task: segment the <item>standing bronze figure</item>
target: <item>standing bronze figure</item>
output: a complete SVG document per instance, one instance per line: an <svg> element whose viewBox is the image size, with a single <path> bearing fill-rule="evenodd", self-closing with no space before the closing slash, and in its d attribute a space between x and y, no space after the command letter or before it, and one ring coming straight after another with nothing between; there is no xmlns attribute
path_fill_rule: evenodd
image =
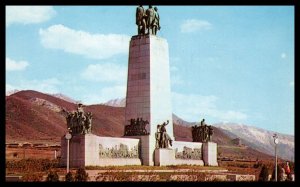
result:
<svg viewBox="0 0 300 187"><path fill-rule="evenodd" d="M138 27L138 34L141 35L145 35L146 27L146 17L144 9L142 5L141 4L138 8L137 6L136 13L136 24Z"/></svg>
<svg viewBox="0 0 300 187"><path fill-rule="evenodd" d="M152 34L155 35L156 35L158 30L160 30L160 24L159 22L160 20L158 12L158 8L156 7L154 7L154 11L155 11L154 15L154 19L152 25Z"/></svg>
<svg viewBox="0 0 300 187"><path fill-rule="evenodd" d="M147 34L153 34L152 31L153 22L155 18L155 11L152 7L152 5L149 5L149 7L146 11L147 20L146 21L147 28L148 32Z"/></svg>
<svg viewBox="0 0 300 187"><path fill-rule="evenodd" d="M157 125L157 132L155 133L156 143L156 148L169 148L169 145L172 146L172 140L168 134L167 134L165 126L168 125L169 121L168 119L166 124L165 122L161 125Z"/></svg>

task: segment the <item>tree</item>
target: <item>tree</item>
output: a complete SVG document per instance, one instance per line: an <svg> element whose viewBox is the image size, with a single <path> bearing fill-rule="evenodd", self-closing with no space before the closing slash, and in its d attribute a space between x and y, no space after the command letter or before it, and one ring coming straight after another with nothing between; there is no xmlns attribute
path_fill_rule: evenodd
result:
<svg viewBox="0 0 300 187"><path fill-rule="evenodd" d="M49 182L59 182L59 177L56 171L51 171L48 173L47 180Z"/></svg>
<svg viewBox="0 0 300 187"><path fill-rule="evenodd" d="M71 172L68 172L65 177L65 181L68 182L73 182L74 180L73 176Z"/></svg>
<svg viewBox="0 0 300 187"><path fill-rule="evenodd" d="M259 177L258 181L268 181L269 171L268 173L268 169L265 164L264 166L263 164L263 166L259 175Z"/></svg>
<svg viewBox="0 0 300 187"><path fill-rule="evenodd" d="M75 177L75 181L84 182L88 180L88 172L87 174L84 168L79 168L76 172Z"/></svg>

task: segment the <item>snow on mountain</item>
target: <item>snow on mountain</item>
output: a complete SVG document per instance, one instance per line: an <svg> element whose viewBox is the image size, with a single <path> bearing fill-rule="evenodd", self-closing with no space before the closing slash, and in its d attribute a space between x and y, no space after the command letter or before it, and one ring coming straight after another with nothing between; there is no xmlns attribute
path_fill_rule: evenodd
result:
<svg viewBox="0 0 300 187"><path fill-rule="evenodd" d="M13 89L15 90L11 90L6 92L6 96L9 96L20 91L21 90Z"/></svg>
<svg viewBox="0 0 300 187"><path fill-rule="evenodd" d="M119 99L114 99L110 100L105 103L101 103L104 105L116 107L125 107L126 103L126 99L124 98L117 98Z"/></svg>
<svg viewBox="0 0 300 187"><path fill-rule="evenodd" d="M190 127L197 124L198 123L192 122L188 122L179 117L173 113L172 115L173 121L173 123L176 123L177 125Z"/></svg>
<svg viewBox="0 0 300 187"><path fill-rule="evenodd" d="M228 123L222 123L218 124L213 125L223 130L228 135L234 138L238 137L244 140L245 144L253 147L260 151L264 152L271 155L274 155L274 142L273 135L276 133L278 136L279 141L278 148L278 155L282 158L288 160L294 160L294 136L279 133L251 126L244 125L240 124Z"/></svg>
<svg viewBox="0 0 300 187"><path fill-rule="evenodd" d="M75 103L75 104L79 102L67 96L60 93L55 93L57 94L48 94L51 95L57 98L67 101L71 103Z"/></svg>
<svg viewBox="0 0 300 187"><path fill-rule="evenodd" d="M37 105L45 107L55 112L59 112L63 109L57 105L55 105L55 104L48 101L44 99L38 98L33 98L29 100L31 101L31 102Z"/></svg>
<svg viewBox="0 0 300 187"><path fill-rule="evenodd" d="M282 158L288 160L294 160L294 136L290 135L287 135L259 128L245 125L241 124L229 123L217 123L212 125L220 129L226 134L233 139L238 138L242 139L242 143L253 148L257 149L257 150L270 155L274 155L274 141L273 137L274 133L277 134L280 142L278 146L278 155ZM116 107L125 107L126 103L126 98L120 98L118 99L112 99L105 103L101 103L104 105ZM179 125L184 126L193 126L199 123L193 122L188 122L173 114L173 122Z"/></svg>

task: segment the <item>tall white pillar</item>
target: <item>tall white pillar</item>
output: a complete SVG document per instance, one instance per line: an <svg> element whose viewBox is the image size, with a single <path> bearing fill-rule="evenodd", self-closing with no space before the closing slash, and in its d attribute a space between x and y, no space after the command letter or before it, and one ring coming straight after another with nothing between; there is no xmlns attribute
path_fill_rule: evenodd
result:
<svg viewBox="0 0 300 187"><path fill-rule="evenodd" d="M155 134L158 125L169 120L169 123L166 127L167 132L174 141L172 116L171 97L170 80L169 57L168 43L165 39L152 35L142 35L140 36L134 36L131 38L129 52L128 75L127 85L125 125L130 125L130 119L142 118L149 121L150 124L146 127L150 134L141 138L141 142L142 150L141 148L143 163L145 165L154 165Z"/></svg>

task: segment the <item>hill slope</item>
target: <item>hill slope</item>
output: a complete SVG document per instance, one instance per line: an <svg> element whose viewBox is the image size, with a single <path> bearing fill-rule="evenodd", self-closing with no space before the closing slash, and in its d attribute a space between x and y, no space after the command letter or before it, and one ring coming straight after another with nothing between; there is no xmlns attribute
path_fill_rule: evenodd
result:
<svg viewBox="0 0 300 187"><path fill-rule="evenodd" d="M37 142L45 142L60 143L60 137L64 135L66 131L66 121L62 111L63 109L71 111L76 109L77 105L47 94L34 91L28 90L26 91L21 91L6 97L6 142L24 141ZM124 108L118 108L100 105L91 105L85 107L85 112L93 112L93 127L92 132L97 135L108 136L122 136L124 130L122 126L124 119Z"/></svg>
<svg viewBox="0 0 300 187"><path fill-rule="evenodd" d="M227 123L229 124L215 124L217 127L223 130L223 132L232 138L238 137L242 139L245 145L251 146L252 147L258 150L269 154L272 155L274 154L274 141L273 136L275 132L255 127L245 125L237 124L233 124ZM294 136L282 134L280 133L276 133L278 136L279 141L280 139L278 146L278 155L283 158L289 160L294 160Z"/></svg>
<svg viewBox="0 0 300 187"><path fill-rule="evenodd" d="M76 109L76 104L68 102L62 99L46 94L30 90L25 91L21 91L6 97L6 142L30 142L34 143L38 142L49 143L60 143L60 138L66 133L66 122L64 114L62 111L64 109L70 111ZM102 136L120 137L123 136L124 130L125 111L124 107L115 107L103 105L88 105L83 109L87 112L93 112L93 120L92 133ZM218 128L214 127L214 134L212 140L218 144L218 149L223 155L238 158L245 158L249 157L262 158L272 158L267 155L247 147L237 147L231 142L232 138ZM189 123L175 116L173 120L174 124L174 131L175 139L179 141L192 141L192 136L190 124L195 124L193 123ZM181 126L176 123L181 121Z"/></svg>

